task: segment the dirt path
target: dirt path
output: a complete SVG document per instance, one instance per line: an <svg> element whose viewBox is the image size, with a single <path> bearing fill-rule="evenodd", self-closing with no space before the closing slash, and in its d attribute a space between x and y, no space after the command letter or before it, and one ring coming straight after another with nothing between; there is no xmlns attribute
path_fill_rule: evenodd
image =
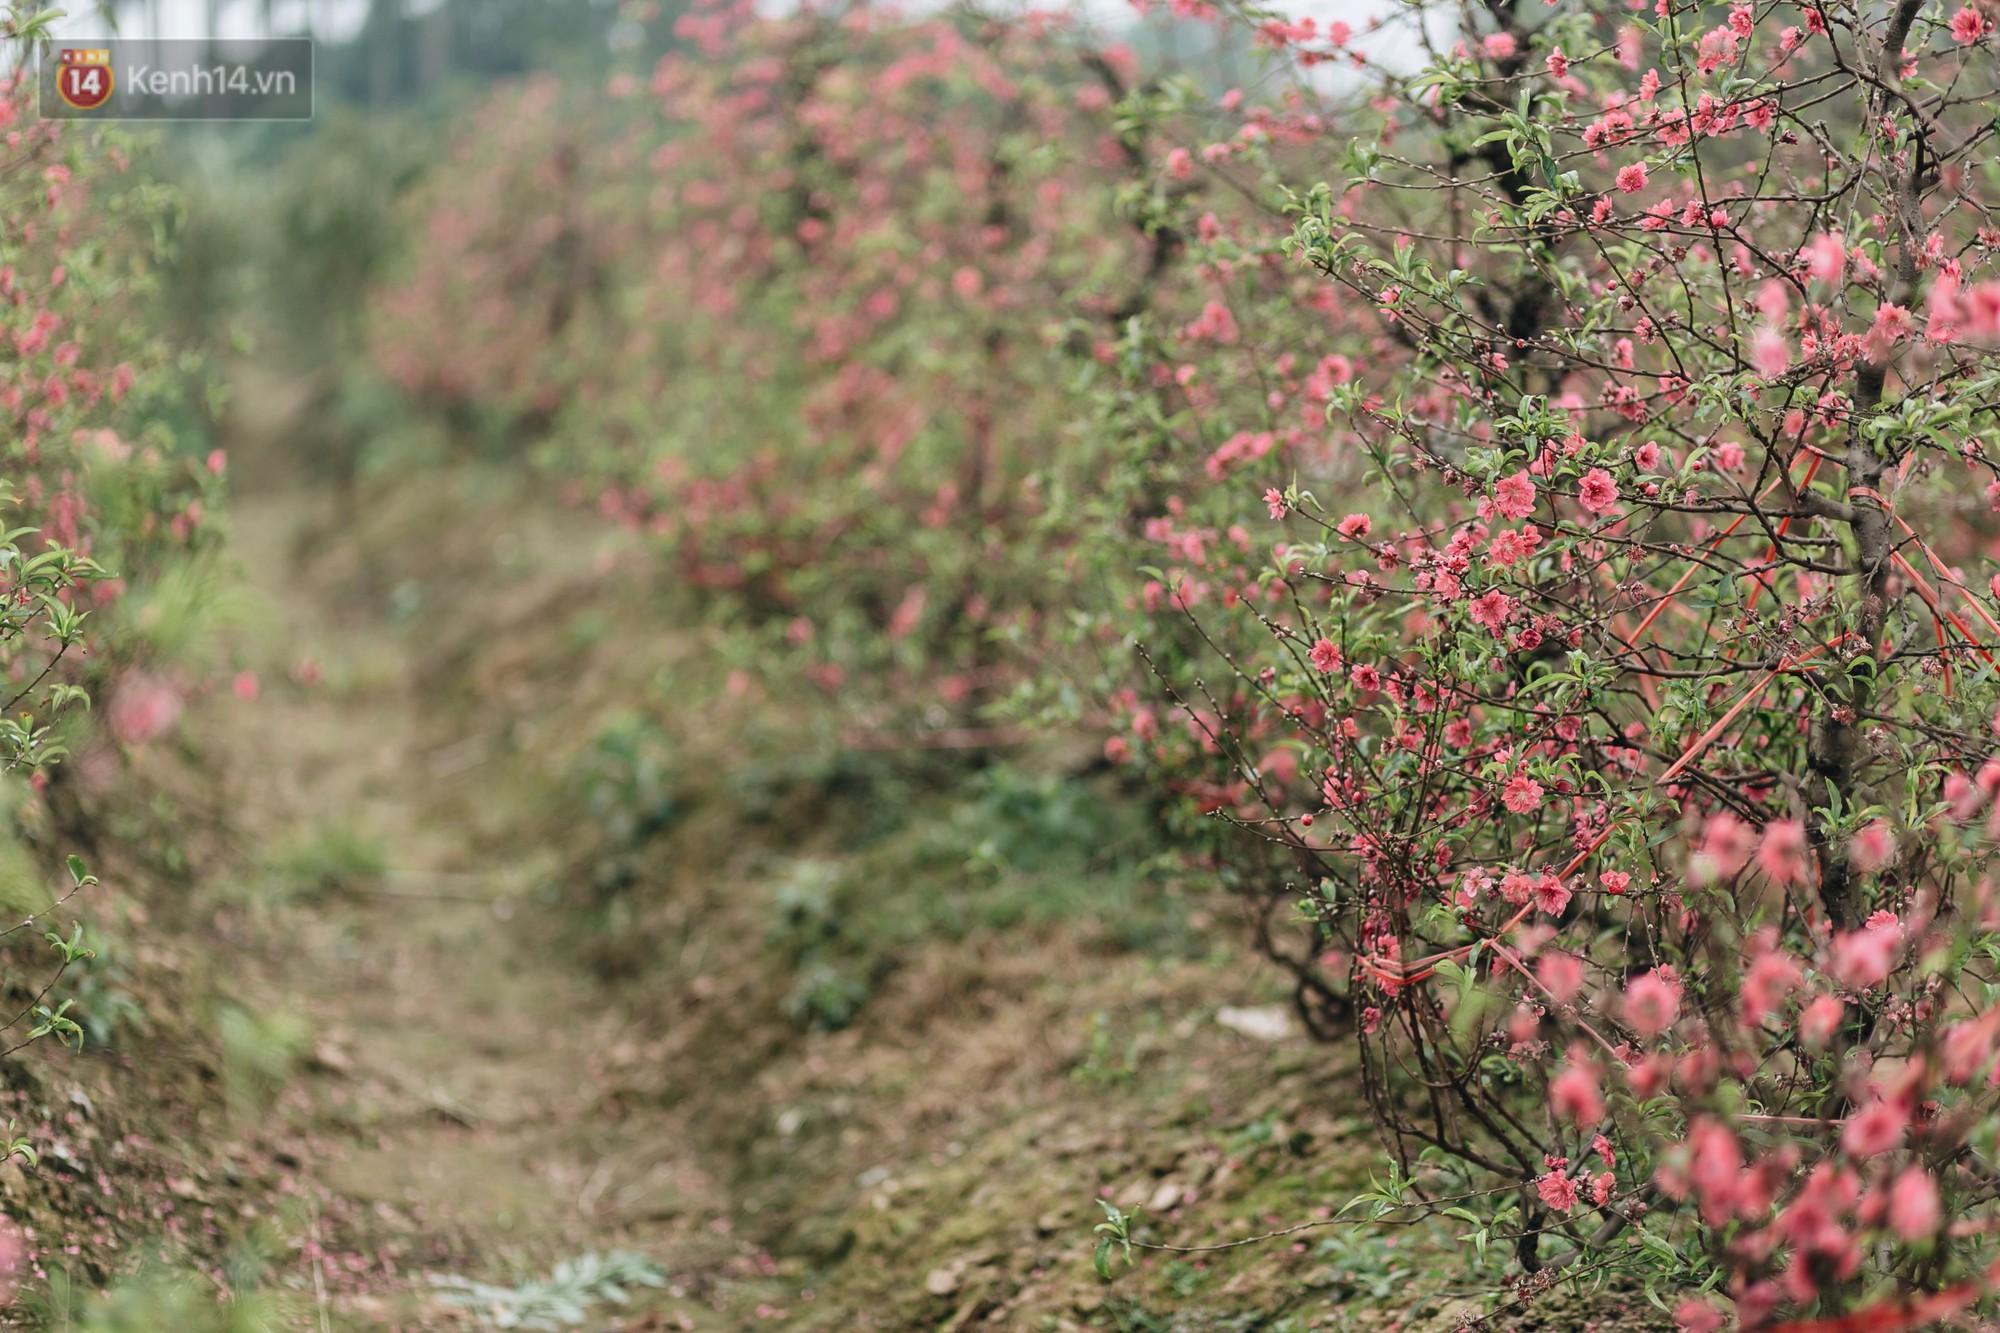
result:
<svg viewBox="0 0 2000 1333"><path fill-rule="evenodd" d="M240 638L258 653L259 697L211 699L198 723L225 748L241 865L244 1017L228 1060L270 1162L268 1286L286 1292L289 1329L524 1328L443 1305L431 1279L451 1275L514 1288L584 1256L630 1250L658 1267L665 1285L621 1306L589 1306L582 1333L769 1329L1314 1329L1347 1291L1346 1266L1394 1270L1387 1251L1235 1251L1211 1264L1151 1260L1107 1287L1090 1267L1091 1194L1158 1216L1177 1238L1234 1239L1319 1214L1355 1180L1366 1133L1339 1065L1318 1060L1298 1035L1250 1037L1216 1019L1217 1004L1262 1006L1283 1021L1276 979L1217 942L1220 901L1108 878L1092 855L969 868L971 830L1026 842L1042 827L973 784L938 794L892 836L847 837L820 786L787 838L735 787L743 721L700 704L677 721L678 762L700 772L681 824L637 851L647 890L593 897L596 870L569 861L592 841L548 811L580 749L623 709L682 709L719 665L671 627L644 581L600 577L605 526L534 497L524 475L448 468L341 512L327 487L244 484L234 508L235 548L251 589ZM784 893L805 863L855 890L818 908L867 965L866 1010L840 1031L810 1029L790 1004L810 969L774 941ZM585 898L636 915L600 936L633 1010L558 936Z"/></svg>
<svg viewBox="0 0 2000 1333"><path fill-rule="evenodd" d="M247 497L236 510L237 550L263 601L256 640L277 650L262 664L260 697L229 712L245 833L268 850L244 890L271 911L276 945L257 987L269 997L258 1031L276 1044L303 1018L302 1074L291 1079L271 1113L279 1141L295 1138L310 1231L327 1256L311 1284L313 1313L326 1328L460 1327L465 1319L412 1284L413 1272L454 1272L502 1282L543 1275L561 1258L621 1248L644 1252L674 1280L653 1314L591 1323L592 1330L717 1327L676 1274L731 1261L734 1247L707 1222L724 1213L672 1117L622 1093L644 1047L629 1022L547 942L547 914L537 898L560 870L552 851L508 842L505 825L509 762L489 734L453 732L412 657L414 617L337 599L355 551L296 551L298 537L326 524L302 496Z"/></svg>

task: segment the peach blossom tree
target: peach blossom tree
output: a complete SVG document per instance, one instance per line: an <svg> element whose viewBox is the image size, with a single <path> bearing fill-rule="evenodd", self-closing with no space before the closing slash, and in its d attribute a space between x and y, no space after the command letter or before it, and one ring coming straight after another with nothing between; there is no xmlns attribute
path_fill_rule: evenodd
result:
<svg viewBox="0 0 2000 1333"><path fill-rule="evenodd" d="M1240 834L1242 875L1263 900L1293 902L1308 925L1314 994L1348 1014L1398 1171L1372 1209L1445 1215L1516 1258L1518 1298L1576 1274L1633 1273L1692 1330L1816 1320L1838 1328L1905 1329L1967 1311L2000 1275L1994 1247L1996 991L1996 619L1994 414L2000 298L1990 215L1995 37L1981 8L1916 4L1495 3L1411 10L1369 30L1239 13L1298 78L1289 108L1218 101L1215 127L1160 162L1194 184L1180 216L1217 305L1204 322L1142 326L1100 358L1122 372L1102 412L1152 464L1156 579L1133 606L1136 637L1179 645L1153 657L1165 705L1134 688L1114 755L1178 785ZM1282 242L1200 212L1213 196L1289 220ZM1307 135L1340 171L1301 175L1280 153L1287 135ZM1303 271L1318 318L1302 322L1292 286Z"/></svg>
<svg viewBox="0 0 2000 1333"><path fill-rule="evenodd" d="M129 150L115 137L37 118L30 62L0 81L0 401L6 465L0 488L0 780L9 786L7 836L27 845L60 881L51 908L0 929L9 1005L0 1022L0 1053L9 1053L44 1035L80 1042L83 1032L54 988L65 971L87 956L77 927L55 932L60 910L93 881L75 852L101 833L66 795L61 763L86 714L99 705L112 742L135 745L163 732L178 711L182 685L145 671L149 635L127 607L171 566L208 547L224 459L189 452L166 419L184 415L191 381L159 336L157 238L165 222L158 188L129 174ZM8 9L3 21L9 49L27 50L50 17ZM0 1145L8 1155L33 1151L16 1139Z"/></svg>

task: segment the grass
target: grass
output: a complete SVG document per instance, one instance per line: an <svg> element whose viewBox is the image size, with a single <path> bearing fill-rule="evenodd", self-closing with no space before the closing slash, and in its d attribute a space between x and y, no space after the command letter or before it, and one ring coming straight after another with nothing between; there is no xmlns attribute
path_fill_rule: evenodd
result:
<svg viewBox="0 0 2000 1333"><path fill-rule="evenodd" d="M347 823L328 823L292 836L274 849L266 861L267 890L283 901L313 901L333 897L349 890L371 886L380 881L389 868L388 853L380 840Z"/></svg>

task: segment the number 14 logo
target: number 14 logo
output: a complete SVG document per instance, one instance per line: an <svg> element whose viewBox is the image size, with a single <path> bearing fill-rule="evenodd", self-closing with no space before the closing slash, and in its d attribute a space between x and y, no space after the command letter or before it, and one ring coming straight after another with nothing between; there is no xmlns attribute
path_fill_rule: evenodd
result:
<svg viewBox="0 0 2000 1333"><path fill-rule="evenodd" d="M102 106L112 96L114 77L108 49L65 48L60 53L60 64L57 74L57 90L63 101L80 110L92 110Z"/></svg>

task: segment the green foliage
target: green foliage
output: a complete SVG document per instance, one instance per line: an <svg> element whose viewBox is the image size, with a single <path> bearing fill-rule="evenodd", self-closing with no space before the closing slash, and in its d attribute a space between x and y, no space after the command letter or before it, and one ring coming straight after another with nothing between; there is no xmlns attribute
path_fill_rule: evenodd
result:
<svg viewBox="0 0 2000 1333"><path fill-rule="evenodd" d="M224 1083L231 1107L240 1116L250 1116L266 1108L310 1048L311 1026L302 1017L277 1011L257 1014L235 1003L220 1003L215 1020L222 1048Z"/></svg>
<svg viewBox="0 0 2000 1333"><path fill-rule="evenodd" d="M66 1333L193 1333L281 1333L287 1326L270 1300L261 1294L220 1295L211 1281L155 1265L137 1275L120 1280L103 1293L92 1292L61 1267L51 1267L47 1289L29 1291L22 1302L44 1327Z"/></svg>
<svg viewBox="0 0 2000 1333"><path fill-rule="evenodd" d="M1114 1257L1122 1257L1129 1267L1132 1262L1131 1230L1138 1220L1139 1210L1124 1211L1106 1200L1099 1198L1094 1201L1105 1215L1105 1220L1091 1228L1098 1238L1093 1251L1093 1265L1100 1278L1110 1281Z"/></svg>
<svg viewBox="0 0 2000 1333"><path fill-rule="evenodd" d="M965 849L968 870L974 873L1032 872L1109 860L1118 837L1134 837L1126 809L1106 798L1106 793L1074 777L1059 773L1030 774L1002 763L974 775L967 800L955 809L939 840L952 840Z"/></svg>
<svg viewBox="0 0 2000 1333"><path fill-rule="evenodd" d="M309 901L336 896L349 889L376 885L389 868L386 849L377 838L346 823L329 823L307 831L275 849L265 871L270 891L281 901Z"/></svg>
<svg viewBox="0 0 2000 1333"><path fill-rule="evenodd" d="M791 1018L817 1030L837 1031L851 1024L868 998L869 988L865 982L843 973L827 962L813 961L804 967L783 1003L784 1012Z"/></svg>
<svg viewBox="0 0 2000 1333"><path fill-rule="evenodd" d="M118 1048L122 1037L142 1031L146 1017L144 1005L132 982L132 977L117 949L94 934L85 934L90 946L50 992L50 1000L66 1009L80 1027L84 1046L96 1049Z"/></svg>
<svg viewBox="0 0 2000 1333"><path fill-rule="evenodd" d="M770 889L774 918L771 936L794 956L802 956L839 937L841 930L841 916L835 900L843 874L840 865L820 860L801 860L791 863Z"/></svg>
<svg viewBox="0 0 2000 1333"><path fill-rule="evenodd" d="M1111 1015L1100 1011L1092 1014L1084 1056L1070 1071L1071 1080L1087 1085L1110 1086L1129 1084L1138 1072L1143 1039L1136 1035L1122 1038L1114 1031Z"/></svg>
<svg viewBox="0 0 2000 1333"><path fill-rule="evenodd" d="M1314 1255L1328 1265L1314 1283L1339 1300L1365 1299L1382 1302L1407 1292L1420 1271L1406 1256L1406 1248L1401 1243L1407 1233L1387 1233L1360 1227L1337 1228L1314 1245Z"/></svg>
<svg viewBox="0 0 2000 1333"><path fill-rule="evenodd" d="M173 135L161 149L160 170L171 175L178 192L159 306L177 341L244 370L252 393L271 391L263 377L291 370L312 398L283 466L336 482L352 478L370 456L421 449L421 432L412 432L406 406L355 353L369 286L403 245L396 208L437 149L436 118L418 115L372 118L333 108L304 136L290 126L206 128Z"/></svg>
<svg viewBox="0 0 2000 1333"><path fill-rule="evenodd" d="M615 849L636 846L671 827L680 812L674 789L675 777L670 738L657 722L643 714L631 713L612 720L601 730L578 765L578 778L587 811Z"/></svg>
<svg viewBox="0 0 2000 1333"><path fill-rule="evenodd" d="M789 1017L814 1029L832 1031L848 1027L868 999L868 983L851 974L853 947L843 948L843 930L854 930L855 923L846 917L842 904L842 866L828 861L802 860L791 863L770 889L773 912L771 939L785 954L796 978L781 1007ZM845 941L865 946L866 940Z"/></svg>
<svg viewBox="0 0 2000 1333"><path fill-rule="evenodd" d="M495 1329L554 1333L584 1324L591 1316L591 1307L602 1304L625 1305L633 1287L664 1287L667 1275L647 1257L626 1250L606 1253L592 1253L558 1263L548 1278L529 1280L511 1287L476 1281L459 1275L431 1275L430 1280L441 1302L471 1312L482 1324Z"/></svg>
<svg viewBox="0 0 2000 1333"><path fill-rule="evenodd" d="M907 952L933 940L956 940L1037 930L1061 923L1089 923L1127 949L1168 949L1199 957L1208 945L1188 929L1184 908L1140 856L1147 846L1142 812L1115 794L1069 775L1039 774L999 763L922 797L891 778L850 793L843 803L858 806L855 823L868 831L838 854L794 858L784 863L770 883L771 918L767 938L791 975L784 1011L809 1026L832 1029L851 1024L870 993Z"/></svg>
<svg viewBox="0 0 2000 1333"><path fill-rule="evenodd" d="M0 913L10 920L48 909L53 901L47 878L30 844L15 838L0 838Z"/></svg>

